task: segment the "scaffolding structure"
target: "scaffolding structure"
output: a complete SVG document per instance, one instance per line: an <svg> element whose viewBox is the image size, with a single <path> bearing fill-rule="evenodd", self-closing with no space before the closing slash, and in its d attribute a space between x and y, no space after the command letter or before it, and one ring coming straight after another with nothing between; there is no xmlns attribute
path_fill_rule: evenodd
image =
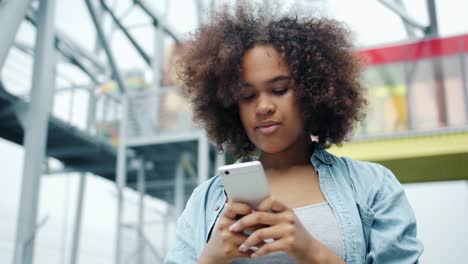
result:
<svg viewBox="0 0 468 264"><path fill-rule="evenodd" d="M11 75L11 68L7 56L11 50L23 57L27 57L34 65L30 95L22 96L11 94L5 81L0 82L2 133L3 138L24 146L25 154L20 207L13 263L32 263L35 237L38 201L41 175L75 172L81 172L74 225L70 263L77 263L84 193L86 188L86 171L115 182L117 187L117 230L114 263L122 263L122 231L130 228L128 223L123 222L124 200L124 188L128 187L140 192L138 224L132 228L138 239L138 250L134 256L137 263L145 263L145 248L150 250L155 260L161 262L164 252L158 252L144 234L144 196L148 195L165 201L172 206L165 217L174 220L181 212L191 190L214 173L213 167L222 159L209 144L205 135L191 123L188 112L172 131L164 131L159 124L159 98L167 95L180 96L178 87L161 89L164 37L168 36L178 43L178 37L144 1L134 1L129 9L138 9L148 17L152 25L155 42L154 54L150 55L138 42L124 24L123 17L119 18L105 1L84 1L95 29L98 41L94 53L84 49L64 33L54 28L55 1L24 1L8 1L0 6L0 20L3 24L4 38L0 42L2 75ZM109 34L103 27L102 16L110 17L115 28L122 32L153 73L153 85L146 85L143 78L129 78L119 70L109 40ZM51 115L54 97L58 94L68 92L74 95L77 90L86 91L89 99L85 128L78 128L73 124ZM68 63L86 75L90 85L55 88L57 77L57 64L63 62ZM36 28L36 39L34 47L15 40L16 33L25 19ZM53 170L43 164L47 157L53 157L62 162L63 168ZM100 60L98 55L103 52L106 60ZM70 119L74 107L70 105ZM101 92L108 88L115 91ZM2 71L6 61L8 66Z"/></svg>

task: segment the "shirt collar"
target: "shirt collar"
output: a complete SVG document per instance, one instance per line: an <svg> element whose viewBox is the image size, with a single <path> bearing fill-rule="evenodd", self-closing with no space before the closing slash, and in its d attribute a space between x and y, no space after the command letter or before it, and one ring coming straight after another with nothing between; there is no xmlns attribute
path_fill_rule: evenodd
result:
<svg viewBox="0 0 468 264"><path fill-rule="evenodd" d="M324 163L328 165L329 165L332 163L331 156L328 152L316 143L315 144L313 154L312 153L311 160L311 161L315 168L316 167L320 164L318 163Z"/></svg>

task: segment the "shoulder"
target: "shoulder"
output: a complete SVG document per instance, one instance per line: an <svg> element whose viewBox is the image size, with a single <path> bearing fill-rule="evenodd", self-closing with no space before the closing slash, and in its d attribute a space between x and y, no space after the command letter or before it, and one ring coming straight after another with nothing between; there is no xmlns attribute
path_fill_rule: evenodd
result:
<svg viewBox="0 0 468 264"><path fill-rule="evenodd" d="M354 160L348 157L338 157L329 153L333 164L337 170L341 171L345 179L356 194L362 198L362 200L367 200L367 204L371 204L384 185L391 185L397 188L401 188L400 184L394 174L389 169L382 165L377 163L365 161Z"/></svg>
<svg viewBox="0 0 468 264"><path fill-rule="evenodd" d="M338 157L330 153L327 153L331 160L333 165L335 165L338 169L346 171L349 177L354 181L369 183L377 183L388 180L388 178L394 177L393 173L389 169L382 165L377 163L365 161L355 160L348 157Z"/></svg>
<svg viewBox="0 0 468 264"><path fill-rule="evenodd" d="M205 201L204 205L205 204L210 200L214 199L219 198L219 193L222 192L222 184L219 175L215 175L215 176L205 181L195 188L187 204L187 208L188 207L194 204L199 205L203 201Z"/></svg>

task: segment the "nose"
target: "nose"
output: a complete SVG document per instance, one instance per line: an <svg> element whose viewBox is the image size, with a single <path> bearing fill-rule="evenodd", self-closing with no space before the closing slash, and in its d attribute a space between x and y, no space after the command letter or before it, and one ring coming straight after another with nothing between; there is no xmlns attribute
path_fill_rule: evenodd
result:
<svg viewBox="0 0 468 264"><path fill-rule="evenodd" d="M268 115L274 113L276 107L274 103L270 97L266 95L260 95L258 98L257 104L256 107L256 114L262 116Z"/></svg>

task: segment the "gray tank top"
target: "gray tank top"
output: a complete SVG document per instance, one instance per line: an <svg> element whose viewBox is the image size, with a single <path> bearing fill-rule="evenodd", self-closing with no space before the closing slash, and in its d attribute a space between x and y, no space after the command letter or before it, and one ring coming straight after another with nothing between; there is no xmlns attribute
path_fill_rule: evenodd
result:
<svg viewBox="0 0 468 264"><path fill-rule="evenodd" d="M343 259L343 244L339 228L334 214L331 208L327 202L323 202L307 206L293 209L296 215L310 234L335 253L335 254ZM293 259L284 252L274 252L267 255L253 259L245 258L240 258L236 259L231 263L236 264L246 264L269 263L273 264L278 263L295 263Z"/></svg>

